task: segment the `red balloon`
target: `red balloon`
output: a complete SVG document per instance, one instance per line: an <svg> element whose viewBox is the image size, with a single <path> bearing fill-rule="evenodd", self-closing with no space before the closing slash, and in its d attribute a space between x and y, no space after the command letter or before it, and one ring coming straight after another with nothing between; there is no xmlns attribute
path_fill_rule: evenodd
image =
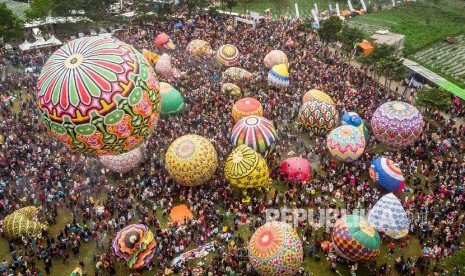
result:
<svg viewBox="0 0 465 276"><path fill-rule="evenodd" d="M280 171L281 175L285 181L289 182L293 182L302 183L308 181L311 177L311 164L307 159L299 157L293 157L285 159L281 162L280 167Z"/></svg>

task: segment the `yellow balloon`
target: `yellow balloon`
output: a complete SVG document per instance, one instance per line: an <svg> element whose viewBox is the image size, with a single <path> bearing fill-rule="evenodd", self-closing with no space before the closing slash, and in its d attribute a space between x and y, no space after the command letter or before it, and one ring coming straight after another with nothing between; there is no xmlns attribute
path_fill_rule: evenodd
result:
<svg viewBox="0 0 465 276"><path fill-rule="evenodd" d="M322 102L335 106L335 104L331 97L329 95L322 91L314 89L312 89L305 93L303 97L303 102L301 103L305 103L309 101L315 101Z"/></svg>
<svg viewBox="0 0 465 276"><path fill-rule="evenodd" d="M240 145L233 150L226 161L224 171L225 177L230 184L239 188L256 188L269 186L269 170L264 158L259 155L255 150L245 145Z"/></svg>

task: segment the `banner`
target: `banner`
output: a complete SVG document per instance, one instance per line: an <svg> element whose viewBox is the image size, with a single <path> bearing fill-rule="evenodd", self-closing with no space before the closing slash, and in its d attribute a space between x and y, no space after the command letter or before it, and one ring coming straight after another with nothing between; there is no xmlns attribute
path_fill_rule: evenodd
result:
<svg viewBox="0 0 465 276"><path fill-rule="evenodd" d="M318 8L316 3L314 3L316 13L319 14Z"/></svg>
<svg viewBox="0 0 465 276"><path fill-rule="evenodd" d="M340 17L341 15L341 14L338 3L336 3L336 8L337 16Z"/></svg>
<svg viewBox="0 0 465 276"><path fill-rule="evenodd" d="M329 11L331 14L333 10L332 5L330 2L329 7Z"/></svg>
<svg viewBox="0 0 465 276"><path fill-rule="evenodd" d="M295 3L295 9L296 15L296 19L299 19L300 18L299 14L299 10L298 5L299 4Z"/></svg>
<svg viewBox="0 0 465 276"><path fill-rule="evenodd" d="M354 10L352 5L351 0L346 1L348 2L348 4L350 12L353 12Z"/></svg>
<svg viewBox="0 0 465 276"><path fill-rule="evenodd" d="M214 241L204 245L186 252L180 255L173 259L171 266L174 267L180 267L184 262L195 259L200 258L202 258L208 255L209 253L214 251L216 242Z"/></svg>
<svg viewBox="0 0 465 276"><path fill-rule="evenodd" d="M395 0L392 0L392 4L394 8L395 6Z"/></svg>
<svg viewBox="0 0 465 276"><path fill-rule="evenodd" d="M362 6L364 11L367 12L367 8L365 4L364 0L360 0Z"/></svg>

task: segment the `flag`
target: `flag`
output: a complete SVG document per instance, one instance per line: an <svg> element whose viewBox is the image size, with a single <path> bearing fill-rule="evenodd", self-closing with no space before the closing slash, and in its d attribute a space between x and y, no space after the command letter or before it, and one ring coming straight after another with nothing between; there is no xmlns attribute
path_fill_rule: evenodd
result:
<svg viewBox="0 0 465 276"><path fill-rule="evenodd" d="M316 13L319 14L318 8L316 3L314 3Z"/></svg>
<svg viewBox="0 0 465 276"><path fill-rule="evenodd" d="M367 12L367 8L365 4L364 0L360 0L362 6L364 11Z"/></svg>
<svg viewBox="0 0 465 276"><path fill-rule="evenodd" d="M338 16L339 16L340 18L341 14L338 3L336 3L336 11Z"/></svg>
<svg viewBox="0 0 465 276"><path fill-rule="evenodd" d="M299 19L300 15L299 17L299 10L298 5L296 2L295 5L296 18Z"/></svg>
<svg viewBox="0 0 465 276"><path fill-rule="evenodd" d="M394 8L395 6L395 0L392 0L392 4Z"/></svg>
<svg viewBox="0 0 465 276"><path fill-rule="evenodd" d="M313 18L315 22L315 27L319 28L320 25L317 11L314 9L312 9L312 12Z"/></svg>
<svg viewBox="0 0 465 276"><path fill-rule="evenodd" d="M354 10L352 5L351 0L346 1L348 2L348 4L350 12L353 12Z"/></svg>
<svg viewBox="0 0 465 276"><path fill-rule="evenodd" d="M333 10L331 2L329 5L329 12L331 13Z"/></svg>

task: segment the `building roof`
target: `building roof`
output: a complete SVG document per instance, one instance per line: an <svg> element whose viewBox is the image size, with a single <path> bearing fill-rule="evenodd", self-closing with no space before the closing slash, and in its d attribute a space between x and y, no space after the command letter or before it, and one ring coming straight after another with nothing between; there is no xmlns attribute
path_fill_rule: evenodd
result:
<svg viewBox="0 0 465 276"><path fill-rule="evenodd" d="M405 38L405 36L400 34L397 34L386 31L381 31L377 32L371 36L371 39L375 40L376 43L381 44L394 45L398 43L399 41L403 41Z"/></svg>
<svg viewBox="0 0 465 276"><path fill-rule="evenodd" d="M434 83L441 88L465 100L465 89L461 88L428 69L413 61L404 58L403 63L404 65L411 70L421 75L427 79Z"/></svg>

